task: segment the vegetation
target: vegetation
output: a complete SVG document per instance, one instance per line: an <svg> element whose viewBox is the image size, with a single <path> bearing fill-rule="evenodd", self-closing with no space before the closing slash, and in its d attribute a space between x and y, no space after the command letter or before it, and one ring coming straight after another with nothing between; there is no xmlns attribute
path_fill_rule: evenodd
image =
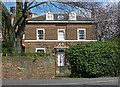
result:
<svg viewBox="0 0 120 87"><path fill-rule="evenodd" d="M22 53L10 53L8 50L4 49L3 52L3 56L7 56L5 55L10 56L23 56L30 57L34 57L33 63L34 62L38 59L37 58L41 56L41 57L48 56L50 57L51 55L46 53L40 52L36 52L32 53L28 52Z"/></svg>
<svg viewBox="0 0 120 87"><path fill-rule="evenodd" d="M2 6L2 28L3 40L2 44L3 52L6 52L4 51L8 52L12 52L13 51L12 44L11 31L12 33L11 22L11 16L8 11L6 7L3 3L0 2Z"/></svg>
<svg viewBox="0 0 120 87"><path fill-rule="evenodd" d="M118 49L119 45L118 47L118 42L112 41L106 41L104 42L92 42L85 44L79 44L75 46L69 46L71 47L67 50L66 54L68 62L69 60L70 65L71 66L69 66L71 70L72 76L79 77L93 77L110 76L118 76L119 66L120 62L119 60L120 50Z"/></svg>

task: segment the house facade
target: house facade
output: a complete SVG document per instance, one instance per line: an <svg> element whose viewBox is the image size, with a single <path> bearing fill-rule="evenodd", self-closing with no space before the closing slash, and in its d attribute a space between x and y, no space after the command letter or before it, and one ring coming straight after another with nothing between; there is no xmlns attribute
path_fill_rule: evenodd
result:
<svg viewBox="0 0 120 87"><path fill-rule="evenodd" d="M92 19L79 16L76 15L76 13L72 12L68 14L55 14L53 13L49 12L44 15L42 15L37 17L29 18L28 17L25 29L24 44L25 48L25 52L40 52L51 53L55 53L57 56L57 65L60 66L64 66L66 65L65 58L65 51L68 49L70 45L76 45L80 43L87 43L91 41L96 41L96 36L95 38L97 31L96 26L96 22L93 20Z"/></svg>

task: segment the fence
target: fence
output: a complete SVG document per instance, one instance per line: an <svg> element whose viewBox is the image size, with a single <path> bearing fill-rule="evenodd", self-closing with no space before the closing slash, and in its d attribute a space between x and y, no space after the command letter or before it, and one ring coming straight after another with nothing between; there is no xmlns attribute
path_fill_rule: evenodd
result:
<svg viewBox="0 0 120 87"><path fill-rule="evenodd" d="M34 58L32 57L15 56L13 57L9 56L7 57L2 57L2 79L5 80L18 80L33 79L51 79L55 78L55 73L56 75L55 70L56 72L55 67L55 58L53 57L45 57L47 56L36 58L38 59L34 62L33 63Z"/></svg>

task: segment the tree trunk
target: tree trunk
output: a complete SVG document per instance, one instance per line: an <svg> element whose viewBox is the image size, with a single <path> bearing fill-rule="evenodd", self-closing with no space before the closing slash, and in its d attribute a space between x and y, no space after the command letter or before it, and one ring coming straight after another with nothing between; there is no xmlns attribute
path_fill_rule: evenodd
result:
<svg viewBox="0 0 120 87"><path fill-rule="evenodd" d="M13 44L13 46L15 50L14 54L15 53L21 53L22 49L22 35L18 35L20 36L15 37L13 41L14 46Z"/></svg>

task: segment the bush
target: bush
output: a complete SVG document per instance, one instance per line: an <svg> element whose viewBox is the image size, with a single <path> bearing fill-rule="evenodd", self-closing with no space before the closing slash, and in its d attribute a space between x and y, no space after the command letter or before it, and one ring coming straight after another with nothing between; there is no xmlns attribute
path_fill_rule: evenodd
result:
<svg viewBox="0 0 120 87"><path fill-rule="evenodd" d="M71 66L71 70L72 76L79 77L86 77L90 78L93 77L110 76L118 76L119 66L119 59L118 59L120 54L120 50L118 48L118 44L117 42L113 42L107 41L105 42L92 42L85 44L79 44L75 46L69 46L71 47L67 50L66 54L67 60L68 60L70 64L69 69Z"/></svg>

